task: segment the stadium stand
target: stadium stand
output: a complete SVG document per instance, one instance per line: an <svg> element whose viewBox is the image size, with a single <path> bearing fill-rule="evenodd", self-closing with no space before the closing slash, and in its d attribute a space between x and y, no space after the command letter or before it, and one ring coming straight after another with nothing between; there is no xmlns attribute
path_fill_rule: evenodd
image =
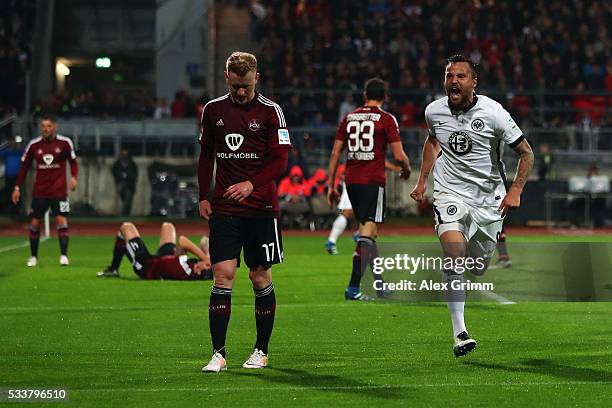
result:
<svg viewBox="0 0 612 408"><path fill-rule="evenodd" d="M32 35L34 23L34 13L36 1L32 0L8 0L2 2L0 9L0 78L10 78L10 80L3 80L0 89L0 109L5 113L11 113L16 110L21 111L24 101L25 75L30 66L32 42Z"/></svg>
<svg viewBox="0 0 612 408"><path fill-rule="evenodd" d="M598 94L603 90L612 91L612 63L608 23L612 17L604 2L560 1L475 2L471 4L457 1L439 2L427 1L406 3L398 1L348 2L269 0L260 3L254 17L256 28L253 32L261 46L260 57L262 80L268 90L289 87L303 95L301 105L306 125L321 113L325 124L335 125L337 116L329 113L328 108L338 109L340 97L323 91L342 89L359 94L360 85L370 76L379 75L389 82L393 97L389 108L403 118L404 125L422 124L421 112L431 92L439 91L441 86L440 68L448 54L464 53L479 63L483 90L505 93L507 104L519 118L525 120L535 104L545 103L549 108L537 120L540 125L556 125L580 122L585 117L594 124L610 124L610 99ZM549 94L544 101L536 100L538 96L524 90L548 90ZM293 95L278 92L284 106L288 105Z"/></svg>

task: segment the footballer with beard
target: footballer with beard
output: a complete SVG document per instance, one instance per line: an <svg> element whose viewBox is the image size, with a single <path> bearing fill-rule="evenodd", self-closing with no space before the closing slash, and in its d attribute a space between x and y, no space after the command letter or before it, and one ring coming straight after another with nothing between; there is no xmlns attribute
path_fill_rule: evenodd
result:
<svg viewBox="0 0 612 408"><path fill-rule="evenodd" d="M429 133L424 145L419 179L411 194L412 199L421 202L427 187L427 178L433 169L434 184L433 201L435 228L443 249L445 257L453 259L471 257L481 262L474 262L481 268L472 268L471 273L481 276L487 268L503 226L503 220L508 210L518 208L521 202L520 197L534 161L533 152L521 130L501 104L486 96L474 93L478 80L475 64L469 59L459 54L448 58L445 68L444 87L447 95L430 103L424 111ZM444 294L452 320L455 356L462 356L476 348L476 341L469 336L464 319L465 290L449 290ZM505 167L501 159L505 143L519 155L518 166L514 180L506 191ZM454 281L463 282L463 267L444 270L444 281L451 286Z"/></svg>

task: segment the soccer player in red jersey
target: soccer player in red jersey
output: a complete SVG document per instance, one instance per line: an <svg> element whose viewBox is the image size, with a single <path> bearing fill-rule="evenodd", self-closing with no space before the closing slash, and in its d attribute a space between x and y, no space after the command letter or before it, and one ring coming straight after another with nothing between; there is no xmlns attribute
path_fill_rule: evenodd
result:
<svg viewBox="0 0 612 408"><path fill-rule="evenodd" d="M386 98L386 90L384 82L376 77L365 82L364 93L365 105L346 115L339 126L330 159L328 175L330 182L328 188L328 203L332 208L339 200L340 196L333 182L340 157L346 146L348 151L346 164L345 181L348 194L356 218L359 222L359 237L353 257L353 267L350 281L345 293L345 300L365 300L369 299L360 291L360 282L366 266L372 264L372 260L377 256L376 238L378 229L377 224L383 223L385 211L385 155L389 144L394 158L401 167L400 177L405 180L409 178L411 171L410 162L404 151L400 138L398 123L392 115L381 108Z"/></svg>
<svg viewBox="0 0 612 408"><path fill-rule="evenodd" d="M200 191L200 215L210 222L210 254L214 277L209 306L209 320L213 351L211 361L201 369L205 372L218 372L226 369L225 354L225 339L231 311L231 295L237 268L240 264L240 252L244 250L244 259L255 294L255 316L257 336L253 351L243 368L264 368L267 364L268 345L274 322L276 303L271 271L272 265L283 261L282 237L278 221L279 209L276 180L287 167L288 151L292 146L281 107L254 90L259 77L255 55L236 51L228 57L224 75L230 93L206 103L202 114L200 138L201 150L198 169L198 179ZM216 167L215 187L209 202L209 193L215 161Z"/></svg>
<svg viewBox="0 0 612 408"><path fill-rule="evenodd" d="M61 254L60 259L60 265L65 266L70 263L67 256L68 242L68 228L67 217L69 210L68 188L66 177L66 163L69 162L71 175L69 187L71 191L76 188L78 168L74 147L70 139L57 133L57 122L54 117L47 115L42 118L41 125L41 136L30 141L22 157L22 163L12 195L13 204L17 204L21 196L21 188L32 162L35 161L36 173L33 188L33 196L31 206L30 244L31 256L26 265L33 268L37 263L41 220L45 213L50 207L55 217L55 223L58 233Z"/></svg>
<svg viewBox="0 0 612 408"><path fill-rule="evenodd" d="M104 271L96 273L100 277L119 277L118 269L125 254L131 263L134 271L141 279L195 280L211 278L210 267L210 257L208 251L209 243L207 237L202 237L199 247L184 236L179 237L177 246L176 231L173 223L165 222L161 225L159 247L155 254L150 254L135 225L129 222L125 222L121 226L116 238L111 263ZM187 253L194 254L197 258L188 258Z"/></svg>

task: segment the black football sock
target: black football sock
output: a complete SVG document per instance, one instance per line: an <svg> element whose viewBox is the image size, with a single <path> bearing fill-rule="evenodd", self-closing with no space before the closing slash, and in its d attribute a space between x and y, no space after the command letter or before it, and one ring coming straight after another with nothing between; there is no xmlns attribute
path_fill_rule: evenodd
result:
<svg viewBox="0 0 612 408"><path fill-rule="evenodd" d="M497 250L499 255L499 259L509 259L510 257L508 253L506 242L506 234L504 230L502 230L499 236L497 243Z"/></svg>
<svg viewBox="0 0 612 408"><path fill-rule="evenodd" d="M29 237L31 253L31 256L36 257L38 256L38 252L40 236L40 229L37 227L30 226L30 232Z"/></svg>
<svg viewBox="0 0 612 408"><path fill-rule="evenodd" d="M231 313L231 297L232 289L216 287L217 286L212 286L209 307L209 324L213 348L213 352L218 352L225 358L225 345L226 335Z"/></svg>
<svg viewBox="0 0 612 408"><path fill-rule="evenodd" d="M59 242L60 248L60 253L63 255L67 255L69 237L68 232L68 226L66 225L59 225L57 228Z"/></svg>
<svg viewBox="0 0 612 408"><path fill-rule="evenodd" d="M126 252L125 241L121 233L116 236L115 243L113 251L113 256L112 261L110 267L111 270L118 270L121 262Z"/></svg>
<svg viewBox="0 0 612 408"><path fill-rule="evenodd" d="M383 281L382 274L374 274L374 259L378 257L379 255L378 247L377 247L375 239L368 237L362 237L359 239L363 239L362 255L363 265L364 268L362 272L362 276L365 271L365 267L369 266L373 276L374 282ZM382 287L377 285L376 287Z"/></svg>
<svg viewBox="0 0 612 408"><path fill-rule="evenodd" d="M356 248L353 254L352 265L352 271L351 276L348 287L357 289L359 288L362 274L362 246L358 240Z"/></svg>
<svg viewBox="0 0 612 408"><path fill-rule="evenodd" d="M261 350L264 354L268 354L268 346L274 324L276 304L274 288L272 282L269 285L261 289L254 289L255 295L255 313L257 336L256 342L254 348Z"/></svg>
<svg viewBox="0 0 612 408"><path fill-rule="evenodd" d="M360 286L361 279L368 265L372 266L374 257L378 256L378 251L375 240L369 237L360 237L358 240L355 252L353 256L353 268L349 285L349 287L355 288L359 288ZM375 280L380 279L380 275L374 275Z"/></svg>

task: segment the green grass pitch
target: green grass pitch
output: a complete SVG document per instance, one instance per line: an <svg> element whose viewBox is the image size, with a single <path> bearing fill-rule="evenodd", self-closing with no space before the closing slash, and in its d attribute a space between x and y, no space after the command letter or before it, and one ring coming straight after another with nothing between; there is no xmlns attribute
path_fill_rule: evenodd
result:
<svg viewBox="0 0 612 408"><path fill-rule="evenodd" d="M111 237L72 237L69 267L59 268L57 240L41 243L38 268L25 268L28 248L5 249L25 242L25 238L0 237L0 388L32 388L65 387L70 390L69 401L48 406L108 407L207 406L381 406L396 405L427 406L609 406L612 395L612 308L610 303L519 302L511 306L492 302L468 303L465 316L472 335L478 342L478 348L464 359L453 357L450 320L444 303L345 302L342 295L349 276L353 243L346 235L339 241L340 256L329 256L323 251L324 237L285 237L285 264L273 268L278 306L268 369L252 371L239 367L250 353L255 337L252 293L244 266L239 272L233 295L233 307L227 342L228 372L206 375L199 371L210 356L207 311L210 282L139 281L124 260L121 270L122 279L99 279L94 274L108 264L112 243ZM418 238L382 236L381 241L398 242ZM551 237L511 237L515 240L550 241ZM145 239L152 249L157 243L152 237ZM597 239L611 242L609 236Z"/></svg>

